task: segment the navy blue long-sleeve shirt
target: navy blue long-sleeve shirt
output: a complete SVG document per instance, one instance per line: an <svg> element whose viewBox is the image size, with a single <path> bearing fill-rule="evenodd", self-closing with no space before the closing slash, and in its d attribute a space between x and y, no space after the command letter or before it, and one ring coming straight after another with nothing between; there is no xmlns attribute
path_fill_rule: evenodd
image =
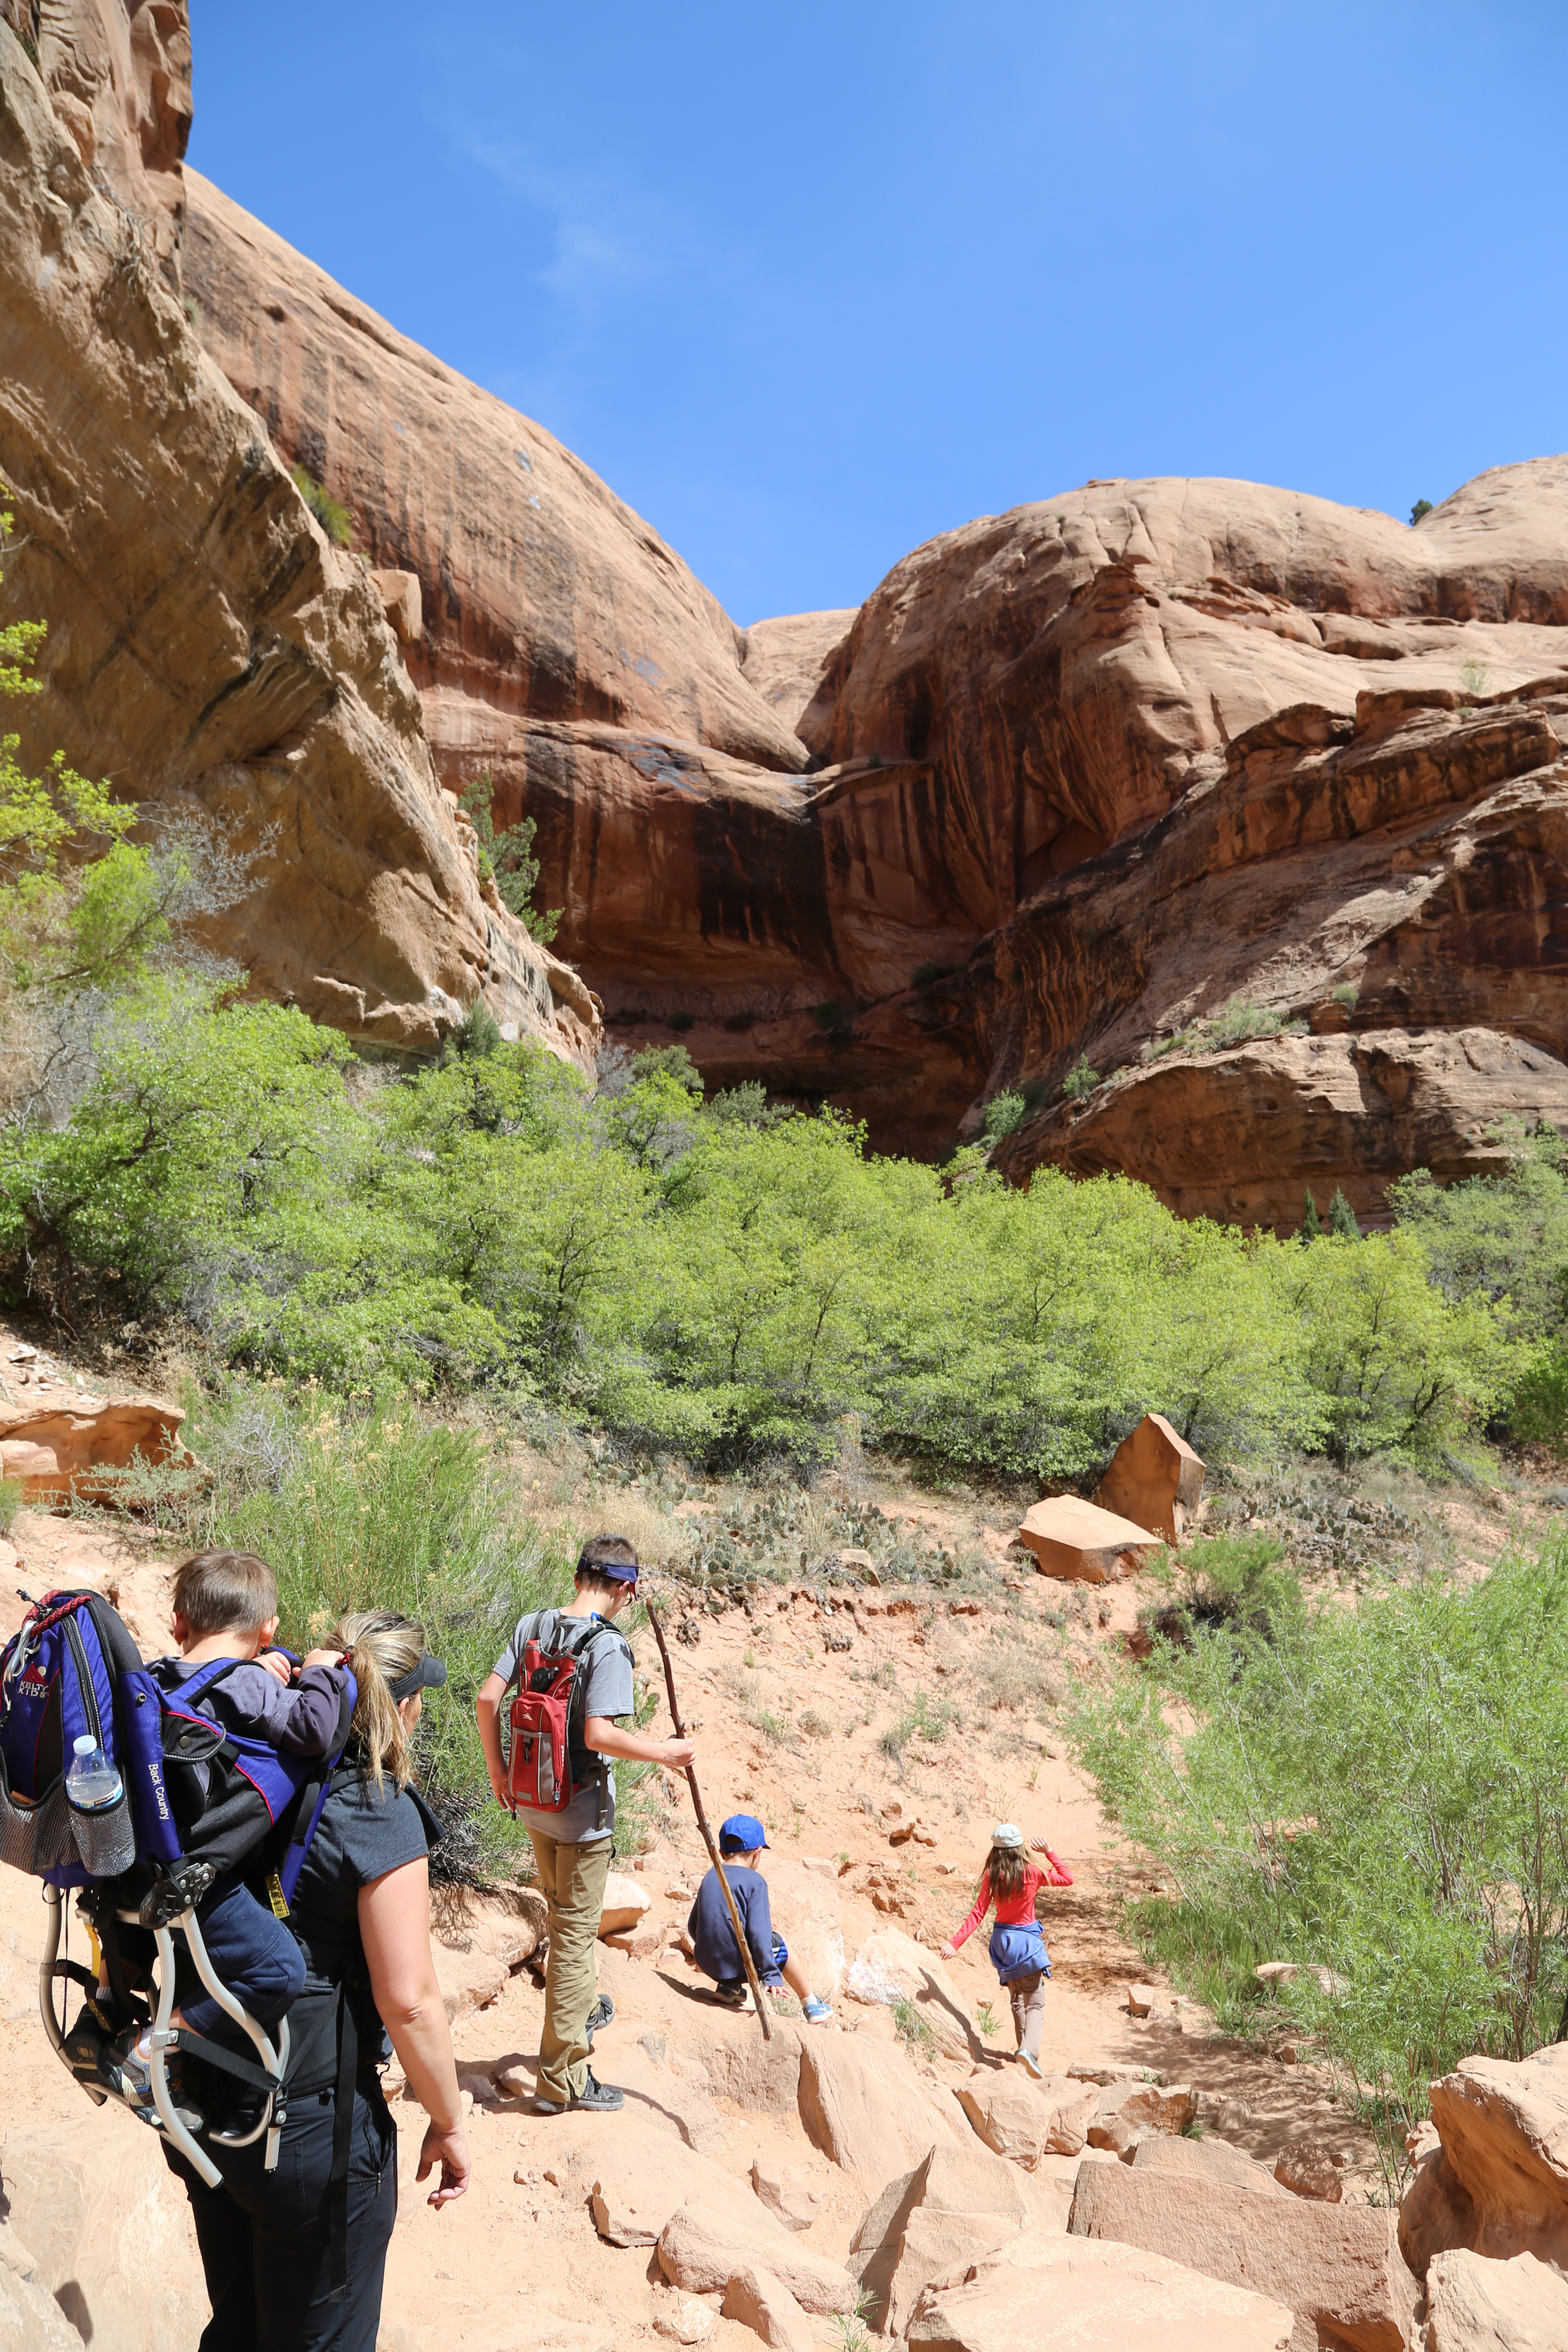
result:
<svg viewBox="0 0 1568 2352"><path fill-rule="evenodd" d="M733 1980L743 1975L743 1967L718 1873L710 1867L701 1882L688 1921L698 1967L717 1980ZM727 1864L726 1872L760 1979L775 1975L770 1900L766 1882L758 1871Z"/></svg>

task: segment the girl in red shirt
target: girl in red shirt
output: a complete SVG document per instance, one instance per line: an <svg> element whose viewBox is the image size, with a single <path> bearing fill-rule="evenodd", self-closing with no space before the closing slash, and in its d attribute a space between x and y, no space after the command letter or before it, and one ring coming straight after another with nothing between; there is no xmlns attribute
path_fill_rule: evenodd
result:
<svg viewBox="0 0 1568 2352"><path fill-rule="evenodd" d="M1044 1870L1026 1860L1024 1832L1014 1823L1000 1823L994 1829L991 1847L973 1908L953 1937L942 1947L942 1956L949 1958L982 1922L994 1901L997 1918L990 1939L989 1957L1010 2000L1020 2063L1033 2080L1040 2080L1039 2049L1044 2011L1044 1986L1050 1974L1049 1958L1035 1913L1035 1897L1040 1885L1071 1886L1073 1878L1043 1839L1031 1841L1032 1851L1045 1855L1050 1867Z"/></svg>

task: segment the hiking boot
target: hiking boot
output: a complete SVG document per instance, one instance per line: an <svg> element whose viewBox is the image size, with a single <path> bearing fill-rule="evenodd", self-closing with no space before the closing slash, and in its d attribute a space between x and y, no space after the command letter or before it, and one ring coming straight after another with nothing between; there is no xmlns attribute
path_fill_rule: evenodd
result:
<svg viewBox="0 0 1568 2352"><path fill-rule="evenodd" d="M541 2096L535 2098L531 2111L539 2116L558 2116L580 2109L608 2112L620 2109L624 2105L624 2094L618 2087L598 2084L591 2069L586 2074L584 2089L563 2104Z"/></svg>
<svg viewBox="0 0 1568 2352"><path fill-rule="evenodd" d="M826 2026L832 2021L833 2011L829 2003L815 1996L809 1996L802 2005L802 2013L807 2024Z"/></svg>
<svg viewBox="0 0 1568 2352"><path fill-rule="evenodd" d="M585 2022L584 2036L588 2048L591 2053L595 2032L614 2021L616 2013L614 2000L607 1995L600 1995L597 2000Z"/></svg>

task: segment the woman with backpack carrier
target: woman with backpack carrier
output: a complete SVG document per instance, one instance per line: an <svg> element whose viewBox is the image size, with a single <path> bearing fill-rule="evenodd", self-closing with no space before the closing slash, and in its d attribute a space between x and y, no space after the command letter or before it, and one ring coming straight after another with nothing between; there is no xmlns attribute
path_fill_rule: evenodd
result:
<svg viewBox="0 0 1568 2352"><path fill-rule="evenodd" d="M427 2120L416 2179L440 2169L429 2203L437 2208L465 2192L470 2174L449 2032L429 1945L427 1853L442 1831L410 1783L411 1745L426 1690L446 1682L446 1667L426 1650L424 1628L391 1612L346 1616L329 1639L347 1658L357 1689L351 1735L289 1906L289 1924L304 1951L305 1990L291 2009L287 2111L277 2168L265 2170L262 2142L232 2150L209 2141L224 2186L211 2189L167 2143L164 2156L190 2197L212 2311L200 2352L373 2352L379 2326L384 2265L397 2210L396 2134L376 2071L394 2049Z"/></svg>

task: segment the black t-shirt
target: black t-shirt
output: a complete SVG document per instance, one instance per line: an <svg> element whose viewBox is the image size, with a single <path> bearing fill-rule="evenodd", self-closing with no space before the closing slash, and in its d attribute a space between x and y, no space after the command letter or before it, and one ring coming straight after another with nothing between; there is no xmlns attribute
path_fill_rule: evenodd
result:
<svg viewBox="0 0 1568 2352"><path fill-rule="evenodd" d="M306 1948L312 1981L363 1978L364 1962L356 1906L362 1887L399 1866L424 1857L440 1835L440 1825L410 1789L400 1790L389 1777L379 1793L369 1779L351 1780L330 1794L299 1878L291 1906L291 1924ZM361 2066L375 2063L392 2055L384 2032L374 2030L368 1999L360 2003L369 2032L361 2032ZM317 2068L309 2068L313 2084Z"/></svg>

